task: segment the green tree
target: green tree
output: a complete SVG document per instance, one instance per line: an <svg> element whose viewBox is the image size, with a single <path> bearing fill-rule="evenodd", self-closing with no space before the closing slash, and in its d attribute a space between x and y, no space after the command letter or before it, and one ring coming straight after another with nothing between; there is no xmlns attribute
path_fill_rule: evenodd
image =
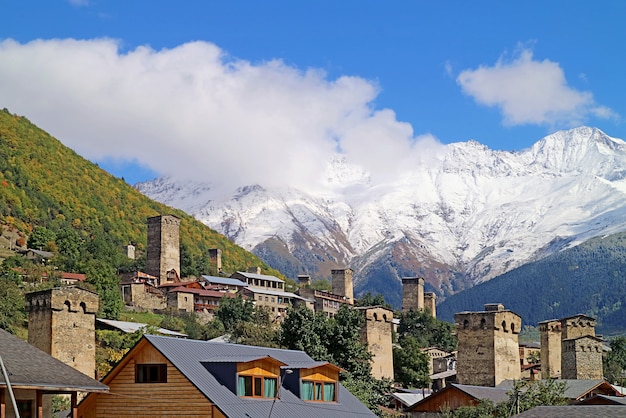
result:
<svg viewBox="0 0 626 418"><path fill-rule="evenodd" d="M419 388L427 387L430 382L429 373L429 364L430 360L427 354L423 352L417 340L414 337L408 336L401 339L398 347L393 347L394 374L395 380L399 382L406 388L412 387Z"/></svg>
<svg viewBox="0 0 626 418"><path fill-rule="evenodd" d="M371 376L371 356L366 343L361 342L360 337L360 331L365 323L365 318L361 311L351 308L346 305L342 305L334 318L330 320L330 328L328 346L328 351L335 364L343 368L356 379L363 378L367 378Z"/></svg>
<svg viewBox="0 0 626 418"><path fill-rule="evenodd" d="M50 243L54 242L56 238L56 234L52 231L45 227L40 226L35 228L32 233L28 238L28 247L34 249L40 250L44 250L49 247Z"/></svg>
<svg viewBox="0 0 626 418"><path fill-rule="evenodd" d="M83 268L87 278L87 283L94 287L100 298L99 316L109 319L117 319L124 306L119 288L119 278L116 274L115 268L105 261L97 260L90 260L85 264Z"/></svg>
<svg viewBox="0 0 626 418"><path fill-rule="evenodd" d="M281 325L281 331L279 337L279 341L282 346L289 349L304 351L314 359L320 361L330 361L331 357L328 352L328 338L330 331L330 326L327 318L322 312L315 313L310 309L303 305L299 305L291 310Z"/></svg>
<svg viewBox="0 0 626 418"><path fill-rule="evenodd" d="M442 350L450 352L456 350L456 338L453 334L453 325L444 321L441 321L435 318L427 311L407 311L400 313L399 317L400 323L398 327L398 335L399 339L410 336L416 339L421 348L432 347L436 347Z"/></svg>
<svg viewBox="0 0 626 418"><path fill-rule="evenodd" d="M391 305L386 302L382 294L378 294L374 295L368 292L359 298L355 300L355 306L362 307L377 306L381 306L385 307L389 309L393 309Z"/></svg>
<svg viewBox="0 0 626 418"><path fill-rule="evenodd" d="M458 408L454 411L448 411L443 414L443 418L494 418L496 411L496 406L492 401L485 399L480 400L478 404L474 406L463 406Z"/></svg>
<svg viewBox="0 0 626 418"><path fill-rule="evenodd" d="M249 321L253 318L254 310L254 306L251 300L247 299L245 300L238 294L235 298L232 298L225 296L220 300L220 304L216 314L217 318L221 321L225 328L226 332L232 332L237 323L243 321Z"/></svg>
<svg viewBox="0 0 626 418"><path fill-rule="evenodd" d="M235 326L231 334L231 340L241 344L276 348L280 347L278 339L280 327L271 319L269 307L260 306L255 308L252 321L239 321Z"/></svg>
<svg viewBox="0 0 626 418"><path fill-rule="evenodd" d="M0 278L0 328L7 330L8 332L15 333L17 329L21 326L26 317L24 309L24 296L13 276L9 278L3 275Z"/></svg>
<svg viewBox="0 0 626 418"><path fill-rule="evenodd" d="M611 351L607 354L603 360L604 377L611 383L617 383L623 386L625 380L626 362L626 336L618 336L611 341L610 344Z"/></svg>
<svg viewBox="0 0 626 418"><path fill-rule="evenodd" d="M508 400L497 405L497 412L499 417L510 417L538 406L563 405L567 404L568 400L563 396L567 386L565 382L561 382L557 380L543 380L538 382L522 381L515 382L513 389L510 391Z"/></svg>

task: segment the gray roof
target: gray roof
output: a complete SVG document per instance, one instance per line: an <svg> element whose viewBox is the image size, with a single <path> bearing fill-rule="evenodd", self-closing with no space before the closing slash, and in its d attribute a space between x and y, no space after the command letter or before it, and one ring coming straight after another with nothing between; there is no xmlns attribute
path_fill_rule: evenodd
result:
<svg viewBox="0 0 626 418"><path fill-rule="evenodd" d="M267 418L270 413L273 418L318 418L326 416L351 418L376 416L340 384L338 384L338 402L305 402L283 386L280 390L280 398L273 401L240 397L221 384L203 365L209 358L239 357L248 358L269 356L294 368L313 367L320 364L301 351L277 349L206 341L180 339L160 336L147 335L143 336L184 375L213 403L228 417Z"/></svg>
<svg viewBox="0 0 626 418"><path fill-rule="evenodd" d="M0 328L0 355L9 375L10 384L14 388L29 388L53 391L107 392L109 387L82 373ZM7 386L4 376L0 372L0 386Z"/></svg>
<svg viewBox="0 0 626 418"><path fill-rule="evenodd" d="M626 411L624 406L608 405L584 405L580 406L539 406L515 416L517 418L601 418L622 418L626 416Z"/></svg>
<svg viewBox="0 0 626 418"><path fill-rule="evenodd" d="M603 383L609 383L602 379L590 380L562 379L560 379L555 382L564 382L566 385L564 397L570 399L578 399ZM504 388L508 390L512 389L515 381L511 380L506 380L497 385L498 388ZM543 380L539 380L540 383Z"/></svg>
<svg viewBox="0 0 626 418"><path fill-rule="evenodd" d="M247 287L248 284L238 279L203 275L202 278L207 282L211 284L218 284L234 286Z"/></svg>
<svg viewBox="0 0 626 418"><path fill-rule="evenodd" d="M149 324L132 322L124 321L110 320L106 319L96 318L96 322L102 323L126 333L132 333L137 331L143 328L149 327ZM162 334L180 337L187 337L186 334L162 328L158 327L155 327L156 331Z"/></svg>
<svg viewBox="0 0 626 418"><path fill-rule="evenodd" d="M497 387L490 387L469 385L455 384L449 385L454 387L477 399L486 399L490 400L495 403L507 400L508 398L508 393L509 389L505 389Z"/></svg>
<svg viewBox="0 0 626 418"><path fill-rule="evenodd" d="M284 297L308 301L309 299L303 297L299 295L289 292L272 290L264 288L257 288L252 286L247 288L247 290L253 293L273 296Z"/></svg>
<svg viewBox="0 0 626 418"><path fill-rule="evenodd" d="M250 278L264 280L275 282L285 283L283 282L285 281L274 276L245 272L237 271L236 273L242 275L247 278Z"/></svg>

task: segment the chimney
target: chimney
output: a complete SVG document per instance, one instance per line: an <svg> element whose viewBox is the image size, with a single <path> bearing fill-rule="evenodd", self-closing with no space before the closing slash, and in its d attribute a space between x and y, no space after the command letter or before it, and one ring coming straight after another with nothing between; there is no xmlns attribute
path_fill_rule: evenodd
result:
<svg viewBox="0 0 626 418"><path fill-rule="evenodd" d="M247 271L248 273L259 274L260 276L261 272L261 267L257 266L255 267L249 267Z"/></svg>

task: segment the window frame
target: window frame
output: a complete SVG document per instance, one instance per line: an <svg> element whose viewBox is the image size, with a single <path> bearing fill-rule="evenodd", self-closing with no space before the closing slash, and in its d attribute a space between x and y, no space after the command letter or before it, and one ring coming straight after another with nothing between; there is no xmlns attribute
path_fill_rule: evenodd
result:
<svg viewBox="0 0 626 418"><path fill-rule="evenodd" d="M237 396L246 398L269 399L276 399L278 395L278 384L279 382L277 377L243 373L237 373ZM274 392L273 396L265 396L266 386L266 381L269 380L274 381ZM245 393L241 394L240 389L239 379L243 378L244 382L243 387ZM250 395L246 394L248 386L245 382L246 378L250 379L249 389L250 387Z"/></svg>
<svg viewBox="0 0 626 418"><path fill-rule="evenodd" d="M312 395L313 399L305 399L302 395L304 391L301 389L301 397L303 401L308 402L337 402L337 382L333 381L329 381L308 379L302 379L301 385L308 384L312 384ZM325 385L331 385L334 387L333 392L332 399L325 399ZM320 388L319 396L321 396L321 399L318 398L318 388Z"/></svg>
<svg viewBox="0 0 626 418"><path fill-rule="evenodd" d="M135 365L135 383L142 384L167 383L167 363L140 363ZM156 374L152 373L156 372Z"/></svg>

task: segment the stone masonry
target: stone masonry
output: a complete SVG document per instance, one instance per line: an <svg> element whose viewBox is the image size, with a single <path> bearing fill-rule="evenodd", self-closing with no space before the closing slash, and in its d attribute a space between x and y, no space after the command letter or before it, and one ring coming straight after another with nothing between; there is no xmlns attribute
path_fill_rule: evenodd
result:
<svg viewBox="0 0 626 418"><path fill-rule="evenodd" d="M406 277L402 279L402 311L419 311L424 309L424 278L418 277Z"/></svg>
<svg viewBox="0 0 626 418"><path fill-rule="evenodd" d="M332 284L332 292L337 295L344 296L349 304L354 304L353 277L353 270L347 268L345 269L335 269L331 270Z"/></svg>
<svg viewBox="0 0 626 418"><path fill-rule="evenodd" d="M98 295L89 291L73 287L50 289L26 294L26 306L29 313L28 338L29 343L90 377L95 377L95 317L98 309L99 301Z"/></svg>
<svg viewBox="0 0 626 418"><path fill-rule="evenodd" d="M541 346L540 353L540 359L542 379L546 379L561 378L561 320L547 320L539 323L540 335L540 342Z"/></svg>
<svg viewBox="0 0 626 418"><path fill-rule="evenodd" d="M394 374L393 367L392 330L393 311L381 306L376 306L372 307L364 307L356 308L364 314L366 320L364 327L360 330L361 341L367 344L368 350L372 355L372 376L378 379L385 378L393 378Z"/></svg>
<svg viewBox="0 0 626 418"><path fill-rule="evenodd" d="M180 219L172 215L163 215L147 218L148 232L148 238L146 266L146 273L155 276L159 278L159 285L167 282L167 273L173 269L180 275L180 236L179 232L180 224Z"/></svg>
<svg viewBox="0 0 626 418"><path fill-rule="evenodd" d="M519 380L521 376L519 354L518 335L521 329L521 317L512 311L504 310L504 306L500 304L487 304L483 312L463 312L455 314L455 320L458 338L457 371L457 382L461 384L485 386L495 386L504 380Z"/></svg>

